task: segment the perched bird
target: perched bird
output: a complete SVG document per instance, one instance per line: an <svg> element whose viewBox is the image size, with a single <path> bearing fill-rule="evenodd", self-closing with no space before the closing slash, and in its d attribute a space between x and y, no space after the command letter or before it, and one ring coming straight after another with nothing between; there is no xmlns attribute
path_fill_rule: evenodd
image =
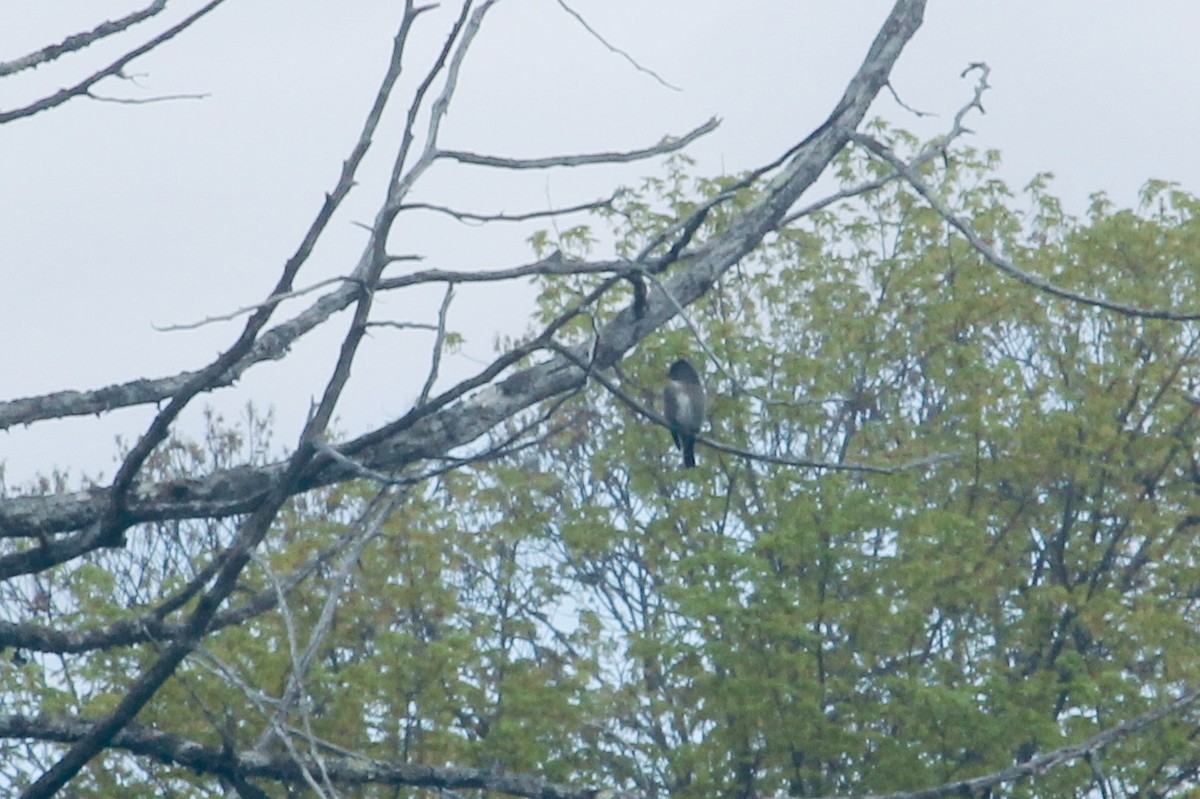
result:
<svg viewBox="0 0 1200 799"><path fill-rule="evenodd" d="M694 444L705 418L705 393L696 370L686 359L679 359L672 364L669 371L669 380L664 390L664 411L675 445L683 451L684 468L693 468L695 464Z"/></svg>

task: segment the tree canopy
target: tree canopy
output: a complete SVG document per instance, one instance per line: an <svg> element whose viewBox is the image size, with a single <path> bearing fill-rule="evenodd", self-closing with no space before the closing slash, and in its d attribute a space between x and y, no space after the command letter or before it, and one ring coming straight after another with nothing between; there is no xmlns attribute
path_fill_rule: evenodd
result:
<svg viewBox="0 0 1200 799"><path fill-rule="evenodd" d="M48 797L69 782L74 796L401 796L478 790L539 799L603 799L614 796L1181 796L1197 783L1198 621L1198 335L1200 201L1176 185L1150 181L1134 209L1096 195L1084 216L1067 215L1043 174L1016 191L995 176L1000 155L965 145L961 112L945 137L926 143L883 121L860 122L922 11L900 1L830 120L775 163L749 174L708 179L681 153L575 225L534 234L530 268L458 276L431 271L388 277L387 235L406 188L438 154L433 145L399 171L353 278L275 329L266 326L293 269L227 352L202 371L93 392L0 402L4 425L166 399L145 437L129 444L112 484L79 490L52 478L0 502L0 786ZM438 356L454 340L442 314L429 384L412 408L388 426L342 441L330 421L377 291L533 275L539 303L527 337L497 342L497 358L475 377L435 395ZM278 444L270 414L252 408L236 423L212 414L207 439L193 442L173 430L174 410L271 356L337 309L355 313L327 391L297 444ZM698 469L682 470L660 412L668 365L683 356L698 366L707 387L709 419L697 449ZM433 74L448 79L488 4L469 3ZM796 205L824 170L837 184L825 200ZM614 241L610 260L593 260L600 241Z"/></svg>

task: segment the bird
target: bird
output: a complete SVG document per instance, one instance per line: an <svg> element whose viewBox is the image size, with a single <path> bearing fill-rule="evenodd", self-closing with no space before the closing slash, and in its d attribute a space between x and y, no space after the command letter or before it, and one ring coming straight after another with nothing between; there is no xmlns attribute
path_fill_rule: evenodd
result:
<svg viewBox="0 0 1200 799"><path fill-rule="evenodd" d="M694 451L695 441L705 419L705 392L697 372L687 359L678 359L671 365L668 375L669 379L663 393L664 411L675 445L683 451L684 468L692 468L696 465Z"/></svg>

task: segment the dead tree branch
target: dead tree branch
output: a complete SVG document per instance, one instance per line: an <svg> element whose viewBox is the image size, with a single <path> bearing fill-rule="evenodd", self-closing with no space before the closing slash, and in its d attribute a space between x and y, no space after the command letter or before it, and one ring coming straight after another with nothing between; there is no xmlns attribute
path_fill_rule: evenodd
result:
<svg viewBox="0 0 1200 799"><path fill-rule="evenodd" d="M2 124L54 108L76 97L88 96L92 87L106 78L122 75L124 69L129 63L151 51L183 32L221 5L226 0L213 0L179 23L119 58L115 61L76 84L26 106L8 111L0 111L0 124Z"/></svg>
<svg viewBox="0 0 1200 799"><path fill-rule="evenodd" d="M107 37L123 32L131 27L156 15L166 8L167 0L156 0L148 6L116 20L105 21L89 31L79 33L69 36L59 43L48 46L22 57L6 62L0 62L0 78L45 64L67 54L81 50Z"/></svg>

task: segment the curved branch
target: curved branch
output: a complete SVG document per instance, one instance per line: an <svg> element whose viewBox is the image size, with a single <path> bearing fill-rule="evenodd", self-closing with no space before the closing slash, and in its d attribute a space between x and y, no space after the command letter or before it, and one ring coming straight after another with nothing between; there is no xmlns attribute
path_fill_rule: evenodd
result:
<svg viewBox="0 0 1200 799"><path fill-rule="evenodd" d="M1060 287L1040 276L1021 269L999 254L974 231L968 222L962 219L923 182L911 165L907 164L879 141L867 135L855 134L854 141L892 166L937 213L948 224L960 233L978 253L999 270L1023 284L1054 297L1115 312L1125 316L1173 321L1200 321L1200 311L1181 313L1164 309L1144 308L1080 293Z"/></svg>

